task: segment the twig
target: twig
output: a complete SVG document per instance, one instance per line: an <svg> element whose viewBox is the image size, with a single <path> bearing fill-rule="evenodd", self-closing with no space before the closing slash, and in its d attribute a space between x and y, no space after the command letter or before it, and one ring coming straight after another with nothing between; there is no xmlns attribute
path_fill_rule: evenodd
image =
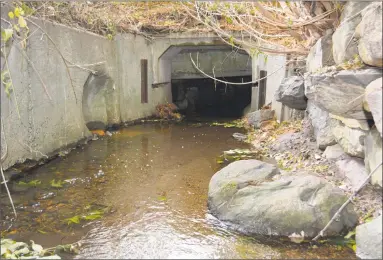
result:
<svg viewBox="0 0 383 260"><path fill-rule="evenodd" d="M61 51L59 49L55 42L53 40L47 32L40 26L36 23L31 20L32 19L26 18L25 19L30 22L38 28L44 33L54 46L57 51L61 57L64 62L68 76L69 77L72 88L76 103L77 105L77 98L76 94L75 89L72 78L70 74L69 68L67 64L67 62Z"/></svg>
<svg viewBox="0 0 383 260"><path fill-rule="evenodd" d="M5 177L3 171L2 163L1 162L0 169L1 173L4 184L5 187L10 201L11 203L12 208L15 216L16 219L17 217L17 215L15 207L9 190L8 188L7 181L6 182Z"/></svg>
<svg viewBox="0 0 383 260"><path fill-rule="evenodd" d="M6 57L5 59L5 64L8 71L11 84L13 91L12 89L14 100L15 98L15 103L16 109L18 116L18 117L21 121L20 111L19 110L17 99L15 88L15 86L14 86L11 74L9 67L9 65ZM4 47L4 53L6 53L5 46Z"/></svg>
<svg viewBox="0 0 383 260"><path fill-rule="evenodd" d="M221 80L209 75L200 69L195 63L192 57L191 53L189 53L190 57L190 59L194 67L201 73L207 77L219 82L226 84L237 85L246 85L256 83L260 81L269 77L277 72L291 62L291 61L282 66L268 75L264 77L253 81L240 83L236 82L230 82ZM198 53L197 54L198 56Z"/></svg>
<svg viewBox="0 0 383 260"><path fill-rule="evenodd" d="M37 75L42 85L44 90L50 101L53 101L52 98L49 93L47 87L44 82L40 74L36 68L35 68L34 64L29 58L27 54L16 45L16 48L21 52L24 57L28 62L31 66Z"/></svg>
<svg viewBox="0 0 383 260"><path fill-rule="evenodd" d="M311 240L315 241L321 237L325 236L324 235L324 233L327 229L337 217L341 212L355 196L364 186L369 180L372 175L383 163L382 161L366 178L363 182L358 188L348 199L338 210L324 228L320 231L316 237Z"/></svg>
<svg viewBox="0 0 383 260"><path fill-rule="evenodd" d="M4 123L2 117L1 120L1 128L3 133L4 139L5 151L3 156L1 156L1 160L0 161L1 163L4 162L4 161L8 154L8 147L7 143L6 138L4 127Z"/></svg>

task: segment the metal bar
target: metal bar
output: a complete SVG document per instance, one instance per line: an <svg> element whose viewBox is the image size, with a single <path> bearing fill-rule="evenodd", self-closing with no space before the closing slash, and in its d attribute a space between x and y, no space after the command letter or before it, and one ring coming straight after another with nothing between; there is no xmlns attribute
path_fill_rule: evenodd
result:
<svg viewBox="0 0 383 260"><path fill-rule="evenodd" d="M145 59L141 59L141 103L148 103L148 67L147 60Z"/></svg>
<svg viewBox="0 0 383 260"><path fill-rule="evenodd" d="M267 79L265 78L267 75L267 71L263 70L260 70L260 77L261 79L259 83L259 104L258 106L260 110L265 104L266 98L266 87Z"/></svg>

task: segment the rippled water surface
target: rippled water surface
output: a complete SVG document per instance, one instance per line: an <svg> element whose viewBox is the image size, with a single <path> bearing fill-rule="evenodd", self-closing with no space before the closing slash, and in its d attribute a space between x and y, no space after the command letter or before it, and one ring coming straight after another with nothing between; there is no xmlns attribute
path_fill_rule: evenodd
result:
<svg viewBox="0 0 383 260"><path fill-rule="evenodd" d="M46 247L75 242L81 240L82 246L76 258L243 258L356 258L351 250L328 245L314 248L308 244L298 246L284 242L270 242L269 238L250 238L231 231L209 214L206 207L208 186L211 176L221 167L217 162L217 158L226 150L237 148L248 148L247 145L234 140L230 135L241 130L201 124L185 124L179 125L138 125L123 129L109 137L104 137L82 148L78 148L65 157L56 159L38 168L21 181L27 182L37 180L42 181L35 188L16 184L11 186L19 217L4 235L8 237L24 241L32 240ZM4 228L9 227L10 206L2 192L2 223ZM91 221L81 220L79 224L69 221L77 216L89 216L101 210L106 212L102 217ZM59 183L58 187L52 187L52 182ZM105 174L98 174L100 170Z"/></svg>

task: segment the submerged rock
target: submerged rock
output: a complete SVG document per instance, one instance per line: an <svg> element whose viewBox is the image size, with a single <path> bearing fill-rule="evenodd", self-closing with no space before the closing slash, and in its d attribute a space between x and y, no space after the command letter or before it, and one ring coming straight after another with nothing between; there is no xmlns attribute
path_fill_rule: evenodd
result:
<svg viewBox="0 0 383 260"><path fill-rule="evenodd" d="M295 233L300 235L303 230L305 237L314 237L326 225L333 215L347 199L341 190L333 186L316 176L305 175L286 177L273 181L272 177L280 172L275 166L256 160L244 160L235 162L217 172L212 178L209 185L208 205L211 213L221 220L233 224L235 228L249 234L256 234L280 236L289 236ZM338 221L334 222L328 229L325 235L330 236L338 235L345 230L354 226L358 220L351 204L342 211Z"/></svg>
<svg viewBox="0 0 383 260"><path fill-rule="evenodd" d="M370 222L357 226L356 231L356 254L359 258L364 259L382 259L382 215L381 215Z"/></svg>
<svg viewBox="0 0 383 260"><path fill-rule="evenodd" d="M382 159L382 139L378 131L377 131L376 127L373 127L369 133L367 135L365 141L365 162L366 170L368 173L372 171L381 163ZM381 186L382 186L382 176L383 172L382 167L381 165L372 176L371 179L371 183L373 184L377 184Z"/></svg>
<svg viewBox="0 0 383 260"><path fill-rule="evenodd" d="M231 136L234 136L232 137L239 141L243 141L247 140L247 136L244 134L239 133L235 133Z"/></svg>
<svg viewBox="0 0 383 260"><path fill-rule="evenodd" d="M255 128L260 128L262 122L270 120L274 118L275 112L274 110L266 109L262 110L260 110L253 112L247 114L246 117L249 124Z"/></svg>
<svg viewBox="0 0 383 260"><path fill-rule="evenodd" d="M285 105L291 108L296 109L304 110L307 106L307 99L304 93L304 81L303 77L299 76L292 76L283 79L276 92L275 97L276 101L280 102Z"/></svg>

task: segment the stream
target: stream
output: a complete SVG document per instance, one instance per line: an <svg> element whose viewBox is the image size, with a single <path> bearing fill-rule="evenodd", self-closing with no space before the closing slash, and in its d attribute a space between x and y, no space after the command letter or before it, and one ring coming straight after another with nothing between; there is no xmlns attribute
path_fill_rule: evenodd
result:
<svg viewBox="0 0 383 260"><path fill-rule="evenodd" d="M1 195L1 215L2 233L5 237L27 242L33 240L45 248L80 241L82 245L78 254L68 257L81 259L88 258L160 258L164 259L187 258L265 259L282 258L355 258L354 252L348 248L328 244L313 246L307 243L298 245L288 241L274 240L268 237L248 237L231 230L208 213L207 206L208 183L213 174L223 166L216 161L225 150L240 148L249 148L249 145L235 140L231 134L244 131L237 128L226 128L222 126L211 126L207 123L184 122L177 124L144 124L131 126L120 130L112 135L103 137L39 167L22 179L9 184L19 218L12 222L12 210L3 189Z"/></svg>

